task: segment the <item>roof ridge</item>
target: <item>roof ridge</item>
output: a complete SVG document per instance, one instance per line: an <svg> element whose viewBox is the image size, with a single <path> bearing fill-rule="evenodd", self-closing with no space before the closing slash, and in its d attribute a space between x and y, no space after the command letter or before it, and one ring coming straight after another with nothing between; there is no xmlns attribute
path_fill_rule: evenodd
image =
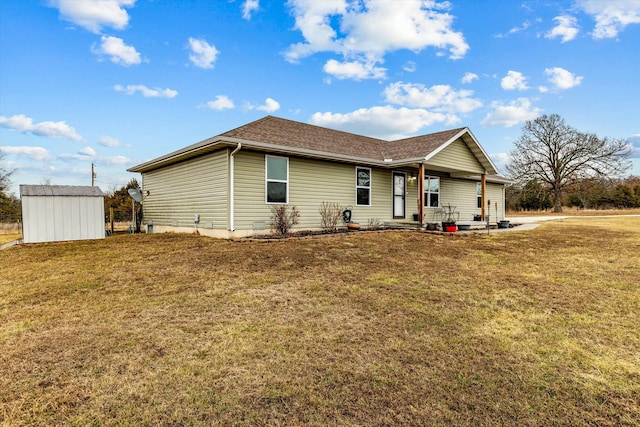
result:
<svg viewBox="0 0 640 427"><path fill-rule="evenodd" d="M261 119L251 123L255 123L264 119L272 119L289 122L294 124L307 126L319 129L324 131L328 130L334 132L347 135L360 137L361 138L365 138L373 140L380 142L390 142L383 139L361 134L341 130L329 127L294 120L271 115L267 115Z"/></svg>

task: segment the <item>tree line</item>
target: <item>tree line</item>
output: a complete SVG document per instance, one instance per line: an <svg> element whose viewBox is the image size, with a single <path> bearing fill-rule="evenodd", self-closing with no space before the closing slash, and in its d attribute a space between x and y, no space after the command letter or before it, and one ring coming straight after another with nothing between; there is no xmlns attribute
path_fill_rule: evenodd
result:
<svg viewBox="0 0 640 427"><path fill-rule="evenodd" d="M588 178L576 181L566 188L561 200L562 206L583 209L615 209L640 208L640 176L631 176L622 179ZM512 211L539 211L551 209L555 204L552 195L541 181L531 180L524 183L516 183L506 188L505 194L506 198L506 209Z"/></svg>
<svg viewBox="0 0 640 427"><path fill-rule="evenodd" d="M516 184L507 189L507 209L516 210L543 210L553 207L554 212L562 212L563 206L577 206L587 209L640 207L640 178L636 177L621 178L631 165L630 160L632 148L625 140L602 138L592 133L582 132L567 124L564 119L556 114L548 116L544 115L525 123L520 137L514 144L514 148L509 154L510 159L507 168L508 175Z"/></svg>

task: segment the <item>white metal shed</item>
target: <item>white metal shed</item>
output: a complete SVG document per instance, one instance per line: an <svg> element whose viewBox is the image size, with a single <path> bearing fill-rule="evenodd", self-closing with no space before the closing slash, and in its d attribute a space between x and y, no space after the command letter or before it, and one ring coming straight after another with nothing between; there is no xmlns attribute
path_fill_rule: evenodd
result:
<svg viewBox="0 0 640 427"><path fill-rule="evenodd" d="M20 192L22 208L23 230L23 243L30 243L60 241L96 239L101 239L105 237L105 223L103 194L99 187L85 186L41 185L20 185Z"/></svg>

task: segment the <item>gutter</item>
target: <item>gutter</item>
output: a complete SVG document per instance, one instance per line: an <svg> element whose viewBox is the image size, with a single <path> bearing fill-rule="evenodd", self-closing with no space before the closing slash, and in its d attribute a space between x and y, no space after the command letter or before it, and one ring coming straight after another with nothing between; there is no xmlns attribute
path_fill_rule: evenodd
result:
<svg viewBox="0 0 640 427"><path fill-rule="evenodd" d="M235 155L242 147L242 143L238 142L236 147L230 154L230 172L229 176L230 182L230 191L229 209L230 213L229 224L230 231L235 231L235 206L234 199L235 201L234 192L234 182L235 178L234 173Z"/></svg>

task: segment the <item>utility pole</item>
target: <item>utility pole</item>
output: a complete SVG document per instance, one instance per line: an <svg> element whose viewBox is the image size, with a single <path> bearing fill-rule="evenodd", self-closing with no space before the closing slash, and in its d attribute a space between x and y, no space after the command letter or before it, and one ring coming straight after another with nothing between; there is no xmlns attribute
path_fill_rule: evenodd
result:
<svg viewBox="0 0 640 427"><path fill-rule="evenodd" d="M94 168L94 163L91 163L91 186L94 186L96 174Z"/></svg>

